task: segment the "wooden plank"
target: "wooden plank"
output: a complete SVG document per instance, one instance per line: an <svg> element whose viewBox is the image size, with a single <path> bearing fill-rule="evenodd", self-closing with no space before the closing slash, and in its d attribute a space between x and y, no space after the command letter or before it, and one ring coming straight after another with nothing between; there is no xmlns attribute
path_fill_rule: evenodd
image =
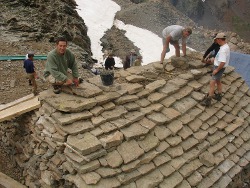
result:
<svg viewBox="0 0 250 188"><path fill-rule="evenodd" d="M27 112L31 111L40 107L41 106L40 101L39 101L37 96L30 99L31 100L24 101L8 108L4 110L0 111L0 122L2 122L6 120L11 120L11 119Z"/></svg>
<svg viewBox="0 0 250 188"><path fill-rule="evenodd" d="M34 98L34 94L29 94L31 95L28 95L24 97L21 98L9 103L5 104L6 105L1 105L0 107L0 111L1 111L10 107L16 105L20 103L31 99L32 98Z"/></svg>
<svg viewBox="0 0 250 188"><path fill-rule="evenodd" d="M28 188L15 180L6 175L1 172L0 173L0 185L1 185L7 188Z"/></svg>

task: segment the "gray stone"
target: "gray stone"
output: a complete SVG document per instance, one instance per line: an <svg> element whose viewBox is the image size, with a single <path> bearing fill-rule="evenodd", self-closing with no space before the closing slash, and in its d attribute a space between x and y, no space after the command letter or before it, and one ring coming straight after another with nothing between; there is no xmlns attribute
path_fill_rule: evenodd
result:
<svg viewBox="0 0 250 188"><path fill-rule="evenodd" d="M159 92L161 92L165 94L167 95L165 96L169 96L173 94L180 89L180 87L171 83L167 83L165 86L160 89L159 88Z"/></svg>
<svg viewBox="0 0 250 188"><path fill-rule="evenodd" d="M175 171L175 170L171 165L170 163L167 163L159 167L160 172L165 176L163 177L167 177Z"/></svg>
<svg viewBox="0 0 250 188"><path fill-rule="evenodd" d="M151 171L155 168L155 166L153 162L149 162L151 163L144 164L142 165L138 168L136 169L143 175Z"/></svg>
<svg viewBox="0 0 250 188"><path fill-rule="evenodd" d="M117 149L120 154L121 155L123 159L125 164L126 164L132 161L138 159L143 153L144 155L144 151L140 148L138 144L135 140L130 140L132 141L127 141L122 143Z"/></svg>
<svg viewBox="0 0 250 188"><path fill-rule="evenodd" d="M129 112L124 115L124 117L130 121L131 123L136 122L144 118L145 114L141 112L135 111L131 111L133 112Z"/></svg>
<svg viewBox="0 0 250 188"><path fill-rule="evenodd" d="M61 125L67 125L77 121L82 120L88 119L93 115L88 111L87 110L82 112L76 113L71 113L67 114L59 112L56 112L52 114L52 117Z"/></svg>
<svg viewBox="0 0 250 188"><path fill-rule="evenodd" d="M147 118L154 122L158 125L164 124L165 123L169 121L169 120L164 114L160 113L158 113L154 112L154 113L147 115Z"/></svg>
<svg viewBox="0 0 250 188"><path fill-rule="evenodd" d="M72 92L76 94L77 95L82 96L88 98L96 96L101 94L103 91L98 87L97 86L87 82L82 82L84 83L79 84L79 87L72 87Z"/></svg>
<svg viewBox="0 0 250 188"><path fill-rule="evenodd" d="M115 104L112 102L108 102L102 105L102 106L106 112L106 110L111 110L115 108Z"/></svg>
<svg viewBox="0 0 250 188"><path fill-rule="evenodd" d="M180 100L180 99L185 97L189 95L193 90L193 88L189 86L183 86L180 90L173 95L176 100Z"/></svg>
<svg viewBox="0 0 250 188"><path fill-rule="evenodd" d="M176 173L171 174L169 177L165 178L163 182L159 184L159 186L160 188L164 188L168 187L169 188L173 188L175 187L183 181L183 178L179 172L174 172Z"/></svg>
<svg viewBox="0 0 250 188"><path fill-rule="evenodd" d="M125 184L130 183L135 180L138 179L139 176L140 178L141 174L139 171L135 170L134 171L127 173L123 173L118 175L117 178L120 182L121 184Z"/></svg>
<svg viewBox="0 0 250 188"><path fill-rule="evenodd" d="M103 133L107 133L117 130L117 127L109 122L107 122L102 124L101 123L100 127L103 131Z"/></svg>
<svg viewBox="0 0 250 188"><path fill-rule="evenodd" d="M96 172L103 178L113 177L113 176L122 172L121 169L107 168L101 167L97 169Z"/></svg>
<svg viewBox="0 0 250 188"><path fill-rule="evenodd" d="M199 158L202 164L203 164L208 167L212 167L215 163L214 157L212 153L206 152L205 152L199 156Z"/></svg>
<svg viewBox="0 0 250 188"><path fill-rule="evenodd" d="M117 131L115 133L105 136L102 138L100 140L104 148L107 149L118 145L122 143L123 139L123 134L121 132Z"/></svg>
<svg viewBox="0 0 250 188"><path fill-rule="evenodd" d="M85 133L81 136L83 137L72 136L68 136L67 141L67 143L84 155L89 154L101 148L102 148L101 142L94 136L89 133Z"/></svg>
<svg viewBox="0 0 250 188"><path fill-rule="evenodd" d="M93 98L85 98L77 96L61 93L60 95L57 95L53 97L49 97L45 99L45 101L59 111L68 112L80 112L86 110L88 110L95 106L97 103L97 101Z"/></svg>
<svg viewBox="0 0 250 188"><path fill-rule="evenodd" d="M115 101L118 105L121 105L126 103L135 101L139 99L136 95L124 95L126 96L122 96Z"/></svg>
<svg viewBox="0 0 250 188"><path fill-rule="evenodd" d="M136 182L137 187L146 188L152 188L156 187L159 183L163 181L163 176L160 172L159 170L154 170L154 171L150 173L142 178L138 179Z"/></svg>
<svg viewBox="0 0 250 188"><path fill-rule="evenodd" d="M140 160L136 160L134 161L133 161L127 164L123 165L122 165L121 169L123 170L121 171L128 173L126 172L131 172L138 168L141 164L140 165Z"/></svg>
<svg viewBox="0 0 250 188"><path fill-rule="evenodd" d="M178 120L175 120L171 122L172 123L167 124L167 127L170 131L171 129L172 135L176 135L178 131L182 129L183 127L183 126L182 122Z"/></svg>
<svg viewBox="0 0 250 188"><path fill-rule="evenodd" d="M166 95L162 93L155 92L153 93L148 96L148 100L152 103L156 103L164 99L165 97L166 99Z"/></svg>
<svg viewBox="0 0 250 188"><path fill-rule="evenodd" d="M109 166L113 168L119 167L123 162L123 160L121 156L118 152L119 151L115 150L111 152L107 154L108 155L104 158L106 159Z"/></svg>
<svg viewBox="0 0 250 188"><path fill-rule="evenodd" d="M175 146L177 147L172 147L167 149L166 152L167 153L172 157L170 158L173 158L181 156L184 152L183 153L183 148L180 146Z"/></svg>
<svg viewBox="0 0 250 188"><path fill-rule="evenodd" d="M139 124L144 127L148 129L149 130L153 129L156 125L156 123L153 123L155 122L149 120L149 119L144 117L144 118L139 121Z"/></svg>
<svg viewBox="0 0 250 188"><path fill-rule="evenodd" d="M167 108L171 106L176 100L174 97L170 96L166 98L162 101L161 102L162 106L163 105Z"/></svg>
<svg viewBox="0 0 250 188"><path fill-rule="evenodd" d="M91 172L89 173L88 173L80 175L81 177L86 183L86 184L90 185L99 183L97 182L100 181L101 177L101 176L95 172Z"/></svg>
<svg viewBox="0 0 250 188"><path fill-rule="evenodd" d="M137 75L129 75L131 76L127 76L126 79L128 82L137 83L135 82L140 82L145 80L147 79L143 76Z"/></svg>
<svg viewBox="0 0 250 188"><path fill-rule="evenodd" d="M181 99L181 100L174 103L173 106L176 110L177 110L182 114L186 113L186 112L194 107L197 103L194 99L188 97Z"/></svg>
<svg viewBox="0 0 250 188"><path fill-rule="evenodd" d="M158 138L159 140L163 140L169 136L170 134L171 136L171 131L167 128L164 126L157 126L154 130L155 134Z"/></svg>
<svg viewBox="0 0 250 188"><path fill-rule="evenodd" d="M163 87L166 83L166 81L164 80L158 80L156 81L155 81L145 86L145 89L147 89L151 92L155 91Z"/></svg>
<svg viewBox="0 0 250 188"><path fill-rule="evenodd" d="M122 90L126 90L128 93L129 94L131 95L139 92L143 90L144 89L142 85L137 83L133 84L129 83L123 83L122 85L121 83L121 88Z"/></svg>
<svg viewBox="0 0 250 188"><path fill-rule="evenodd" d="M102 95L97 95L99 96L95 97L96 100L99 105L102 105L111 101L115 100L121 96L122 95L116 92L106 92L106 93Z"/></svg>
<svg viewBox="0 0 250 188"><path fill-rule="evenodd" d="M221 163L218 168L223 174L227 173L235 164L233 161L227 159Z"/></svg>
<svg viewBox="0 0 250 188"><path fill-rule="evenodd" d="M121 131L124 135L126 139L126 140L130 140L137 137L137 138L141 136L146 135L149 131L149 130L142 126L137 122L135 123L134 123L128 127L126 127L122 129L121 130Z"/></svg>
<svg viewBox="0 0 250 188"><path fill-rule="evenodd" d="M105 118L106 118L107 121L111 121L116 119L127 113L127 110L122 106L116 106L116 108L112 110L106 111L104 111L101 115Z"/></svg>
<svg viewBox="0 0 250 188"><path fill-rule="evenodd" d="M140 106L137 104L133 102L129 103L128 103L124 105L125 109L128 111L135 111L140 109Z"/></svg>
<svg viewBox="0 0 250 188"><path fill-rule="evenodd" d="M152 134L148 134L143 140L139 141L138 142L139 146L146 152L147 152L156 147L159 143L159 139L155 136Z"/></svg>
<svg viewBox="0 0 250 188"><path fill-rule="evenodd" d="M192 187L196 186L202 179L202 176L199 172L195 171L192 175L187 178L187 180Z"/></svg>
<svg viewBox="0 0 250 188"><path fill-rule="evenodd" d="M170 119L171 121L177 118L177 117L181 115L181 113L172 108L163 108L162 112L165 116L166 114L166 117Z"/></svg>

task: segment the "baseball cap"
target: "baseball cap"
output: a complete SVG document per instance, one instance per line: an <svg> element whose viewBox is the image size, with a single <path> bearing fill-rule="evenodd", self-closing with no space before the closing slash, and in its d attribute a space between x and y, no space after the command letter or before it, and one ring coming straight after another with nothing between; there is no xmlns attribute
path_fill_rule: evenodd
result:
<svg viewBox="0 0 250 188"><path fill-rule="evenodd" d="M225 33L218 33L215 37L214 39L223 39L221 38L225 39L226 37Z"/></svg>

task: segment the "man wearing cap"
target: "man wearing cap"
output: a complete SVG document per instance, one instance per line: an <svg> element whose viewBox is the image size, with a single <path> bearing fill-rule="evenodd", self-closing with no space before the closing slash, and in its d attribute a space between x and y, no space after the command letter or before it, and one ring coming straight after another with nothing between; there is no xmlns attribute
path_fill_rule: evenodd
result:
<svg viewBox="0 0 250 188"><path fill-rule="evenodd" d="M177 57L180 57L180 52L179 39L182 39L182 47L183 55L186 56L186 41L189 35L190 36L192 33L192 29L187 27L187 28L182 27L184 26L176 25L172 25L167 27L162 31L162 35L163 49L161 54L161 58L160 63L162 64L164 60L166 53L168 53L170 51L169 46L169 44L172 44L175 48L175 53Z"/></svg>
<svg viewBox="0 0 250 188"><path fill-rule="evenodd" d="M134 66L134 62L137 58L137 55L135 50L133 49L131 49L130 54L126 56L125 60L123 64L123 68L126 69L132 67L130 66Z"/></svg>
<svg viewBox="0 0 250 188"><path fill-rule="evenodd" d="M36 78L36 74L34 65L33 60L34 54L28 53L28 59L24 60L24 63L23 68L25 68L27 74L27 78L28 78L30 83L31 83L32 86L33 84L33 94L36 95L37 95L37 86L35 78Z"/></svg>
<svg viewBox="0 0 250 188"><path fill-rule="evenodd" d="M223 33L218 33L215 38L214 40L220 45L220 49L215 57L214 62L214 66L212 74L212 79L210 82L210 89L208 94L202 102L201 104L204 106L210 106L212 98L216 99L216 100L220 101L222 97L222 87L221 78L224 72L226 67L228 66L230 57L230 50L229 46L226 41L226 35ZM217 85L217 87L218 93L215 93L215 85Z"/></svg>
<svg viewBox="0 0 250 188"><path fill-rule="evenodd" d="M74 84L77 86L79 85L79 81L78 77L79 77L78 69L77 65L75 61L75 57L71 51L67 49L67 42L66 38L61 37L57 39L56 44L56 48L48 53L47 60L45 67L44 74L45 79L51 83L54 89L54 93L58 95L61 91L61 86L64 85L69 85L67 86ZM69 74L68 69L72 70L72 74L73 75Z"/></svg>

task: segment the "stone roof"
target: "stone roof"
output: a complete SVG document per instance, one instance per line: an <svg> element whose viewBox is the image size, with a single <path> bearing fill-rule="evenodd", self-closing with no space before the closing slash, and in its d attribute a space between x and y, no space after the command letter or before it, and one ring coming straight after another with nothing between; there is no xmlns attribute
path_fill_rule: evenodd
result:
<svg viewBox="0 0 250 188"><path fill-rule="evenodd" d="M247 166L250 160L250 103L250 93L249 88L239 74L234 71L233 67L227 67L222 79L224 96L220 102L213 100L211 107L202 107L200 102L208 91L211 76L208 72L212 67L204 67L197 57L202 55L193 53L186 58L172 58L172 62L162 65L158 62L140 67L135 67L124 70L116 71L114 84L110 86L103 86L99 75L84 81L79 88L64 89L64 93L56 95L50 90L41 93L40 98L42 106L33 118L33 139L43 143L40 147L48 146L48 151L40 156L43 166L47 166L41 172L41 183L51 185L61 179L68 181L79 187L94 187L107 188L116 187L137 188L157 187L161 188L184 187L192 187L203 188L212 186L221 188L226 187L231 183L234 176Z"/></svg>

